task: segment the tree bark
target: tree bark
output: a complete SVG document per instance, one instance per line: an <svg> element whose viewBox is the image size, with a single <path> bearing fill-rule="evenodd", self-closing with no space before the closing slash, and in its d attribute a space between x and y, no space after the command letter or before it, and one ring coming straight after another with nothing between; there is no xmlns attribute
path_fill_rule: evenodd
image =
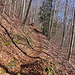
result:
<svg viewBox="0 0 75 75"><path fill-rule="evenodd" d="M63 28L62 39L60 49L62 50L65 37L65 30L66 26L67 14L67 10L68 4L68 0L66 0L65 11L64 10L64 15Z"/></svg>
<svg viewBox="0 0 75 75"><path fill-rule="evenodd" d="M72 50L74 42L75 32L75 12L74 10L74 14L73 19L74 17L73 21L72 32L71 39L70 46L68 54L68 61L70 61Z"/></svg>
<svg viewBox="0 0 75 75"><path fill-rule="evenodd" d="M50 34L52 25L51 24L52 20L51 22L52 15L51 17L52 11L52 4L53 0L51 0L50 9L50 18L49 25L48 36L49 41L50 39Z"/></svg>
<svg viewBox="0 0 75 75"><path fill-rule="evenodd" d="M32 1L33 0L30 0L28 7L25 18L24 17L23 23L23 27L24 27L28 16L30 8Z"/></svg>

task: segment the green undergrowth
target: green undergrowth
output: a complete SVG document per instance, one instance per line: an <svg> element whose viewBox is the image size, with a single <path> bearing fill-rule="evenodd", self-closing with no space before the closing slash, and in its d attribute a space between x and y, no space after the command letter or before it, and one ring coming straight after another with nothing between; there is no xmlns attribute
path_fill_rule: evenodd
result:
<svg viewBox="0 0 75 75"><path fill-rule="evenodd" d="M24 41L26 41L26 38L25 38L19 34L14 34L13 37L13 39Z"/></svg>
<svg viewBox="0 0 75 75"><path fill-rule="evenodd" d="M29 44L32 46L33 46L31 37L29 35L28 38L26 38L20 35L16 34L12 36L15 36L13 38L15 43L25 45L29 48L30 48ZM28 42L29 42L30 43L28 43Z"/></svg>
<svg viewBox="0 0 75 75"><path fill-rule="evenodd" d="M29 48L30 47L28 43L28 42L31 43L32 41L32 40L29 36L28 41L27 43L27 38L24 37L17 34L16 34L14 35L13 36L13 40L16 44L20 44L25 45ZM6 46L10 44L12 42L10 41L6 41L8 42L4 42L3 41L2 46ZM3 39L8 40L6 38ZM31 46L33 46L32 43Z"/></svg>
<svg viewBox="0 0 75 75"><path fill-rule="evenodd" d="M45 70L47 73L47 75L52 75L53 74L52 69L51 67L46 67Z"/></svg>
<svg viewBox="0 0 75 75"><path fill-rule="evenodd" d="M0 73L1 75L7 72L3 69L4 70L0 70Z"/></svg>
<svg viewBox="0 0 75 75"><path fill-rule="evenodd" d="M15 74L18 75L22 75L19 73Z"/></svg>
<svg viewBox="0 0 75 75"><path fill-rule="evenodd" d="M60 75L58 69L55 67L59 65L58 64L54 62L50 62L52 61L48 62L50 61L45 62L49 64L46 68L45 66L45 71L47 75Z"/></svg>
<svg viewBox="0 0 75 75"><path fill-rule="evenodd" d="M16 61L13 57L12 59L8 64L7 68L16 67Z"/></svg>
<svg viewBox="0 0 75 75"><path fill-rule="evenodd" d="M2 43L2 46L6 46L10 44L9 42L6 42Z"/></svg>

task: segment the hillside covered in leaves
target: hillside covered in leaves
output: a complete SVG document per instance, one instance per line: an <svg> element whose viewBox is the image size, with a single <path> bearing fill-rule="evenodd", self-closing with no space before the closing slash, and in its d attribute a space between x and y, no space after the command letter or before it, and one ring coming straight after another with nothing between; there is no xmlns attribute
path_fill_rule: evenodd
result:
<svg viewBox="0 0 75 75"><path fill-rule="evenodd" d="M9 16L5 13L6 14L0 14L0 74L3 75L74 75L75 73L75 67L72 62L72 64L71 64L67 61L66 57L67 53L66 55L63 51L61 54L61 52L58 47L59 47L58 44L54 43L51 39L51 41L47 41L49 40L41 33L41 29L40 31L36 26L32 25L26 25L24 26L26 27L22 28L20 19L18 17L17 19L17 15L13 20L11 16Z"/></svg>
<svg viewBox="0 0 75 75"><path fill-rule="evenodd" d="M0 75L75 75L75 0L0 0Z"/></svg>

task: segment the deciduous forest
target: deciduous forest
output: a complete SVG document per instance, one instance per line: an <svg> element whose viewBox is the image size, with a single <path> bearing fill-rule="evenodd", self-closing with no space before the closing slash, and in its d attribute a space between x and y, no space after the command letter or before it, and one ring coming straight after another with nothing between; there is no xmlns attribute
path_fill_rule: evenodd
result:
<svg viewBox="0 0 75 75"><path fill-rule="evenodd" d="M75 0L0 0L0 74L3 75L75 75Z"/></svg>

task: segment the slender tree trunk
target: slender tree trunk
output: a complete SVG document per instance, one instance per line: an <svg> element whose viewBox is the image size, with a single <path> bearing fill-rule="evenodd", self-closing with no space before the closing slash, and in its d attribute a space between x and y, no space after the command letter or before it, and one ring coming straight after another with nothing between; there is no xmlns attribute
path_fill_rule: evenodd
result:
<svg viewBox="0 0 75 75"><path fill-rule="evenodd" d="M11 14L12 2L12 0L9 0L9 16Z"/></svg>
<svg viewBox="0 0 75 75"><path fill-rule="evenodd" d="M22 20L23 20L25 15L26 7L27 0L24 0L23 12L22 16Z"/></svg>
<svg viewBox="0 0 75 75"><path fill-rule="evenodd" d="M49 40L51 38L53 29L53 21L54 23L53 19L54 20L55 8L55 2L57 1L54 0L54 7L53 5L54 9L52 13L52 17L50 18L52 18L51 23L50 29L51 27L50 32L50 36Z"/></svg>
<svg viewBox="0 0 75 75"><path fill-rule="evenodd" d="M65 37L65 30L66 26L67 14L67 10L68 4L68 0L66 0L65 11L64 12L64 16L63 27L63 31L61 44L60 49L62 50L63 45Z"/></svg>
<svg viewBox="0 0 75 75"><path fill-rule="evenodd" d="M70 48L71 36L72 28L72 24L73 24L70 20L69 24L68 33L68 40L67 45L68 43L67 52L68 52Z"/></svg>
<svg viewBox="0 0 75 75"><path fill-rule="evenodd" d="M16 15L17 13L19 18L20 18L21 8L21 0L17 1L19 0L16 0ZM18 10L18 11L17 12L17 10Z"/></svg>
<svg viewBox="0 0 75 75"><path fill-rule="evenodd" d="M59 22L58 18L60 10L60 0L56 1L59 3L57 4L56 5L56 11L57 11L55 16L57 17L55 18L56 20L57 25L56 30L56 34L57 36L59 31L58 28L59 27L58 20Z"/></svg>
<svg viewBox="0 0 75 75"><path fill-rule="evenodd" d="M48 38L50 41L50 37L51 25L51 21L52 15L51 17L52 11L52 4L53 0L51 0L50 7L50 16L49 27L48 34Z"/></svg>
<svg viewBox="0 0 75 75"><path fill-rule="evenodd" d="M15 0L14 5L14 9L13 18L16 12L16 0Z"/></svg>
<svg viewBox="0 0 75 75"><path fill-rule="evenodd" d="M3 13L5 13L6 8L6 4L7 4L6 0L5 0L4 4Z"/></svg>
<svg viewBox="0 0 75 75"><path fill-rule="evenodd" d="M23 23L23 27L24 27L28 16L30 8L32 1L33 0L30 0L28 7L25 18L24 17Z"/></svg>
<svg viewBox="0 0 75 75"><path fill-rule="evenodd" d="M75 12L74 10L74 14L73 18L74 16L73 23L72 30L72 34L71 39L70 46L68 54L68 61L70 61L72 50L74 42L75 32Z"/></svg>

